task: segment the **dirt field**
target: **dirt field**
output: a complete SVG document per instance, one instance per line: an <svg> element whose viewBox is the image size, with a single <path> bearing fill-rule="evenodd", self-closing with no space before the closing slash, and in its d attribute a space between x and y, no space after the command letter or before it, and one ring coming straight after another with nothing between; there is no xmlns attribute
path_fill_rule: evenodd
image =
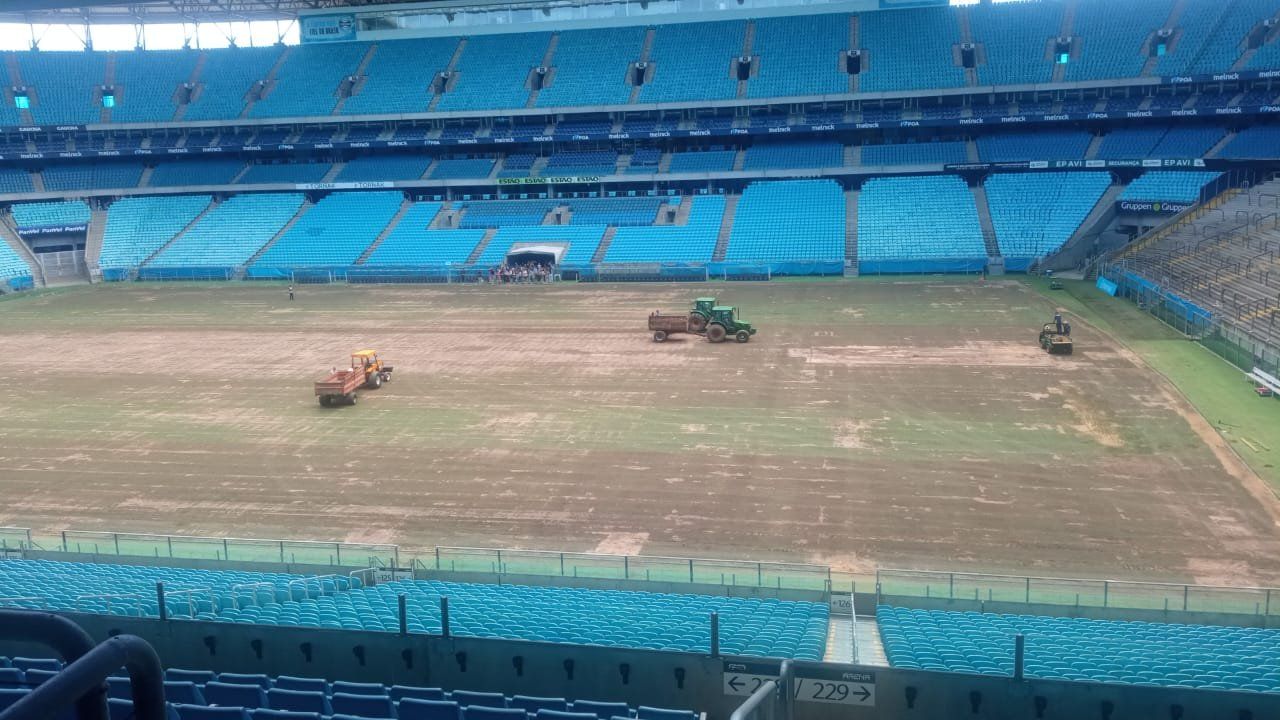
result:
<svg viewBox="0 0 1280 720"><path fill-rule="evenodd" d="M1035 344L1037 328L1053 314L1050 302L1017 282L863 281L667 286L461 287L302 287L294 304L280 287L239 284L84 288L0 303L0 380L0 525L399 543L410 548L445 544L807 561L861 573L879 566L1256 584L1280 582L1280 538L1274 500L1197 413L1132 353L1078 321L1076 356L1048 357ZM750 344L714 346L695 338L655 345L642 327L650 309L679 310L708 290L739 306L762 330ZM349 408L322 410L311 395L310 381L362 345L378 348L395 367L395 381Z"/></svg>

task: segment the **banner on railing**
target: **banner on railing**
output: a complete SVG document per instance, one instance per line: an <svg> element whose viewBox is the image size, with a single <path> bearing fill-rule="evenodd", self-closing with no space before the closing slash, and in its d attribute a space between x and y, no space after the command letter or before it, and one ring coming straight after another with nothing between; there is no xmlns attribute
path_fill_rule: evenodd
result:
<svg viewBox="0 0 1280 720"><path fill-rule="evenodd" d="M1096 283L1096 287L1100 290L1113 297L1117 294L1118 287L1116 283L1104 277L1098 276Z"/></svg>
<svg viewBox="0 0 1280 720"><path fill-rule="evenodd" d="M1194 203L1175 201L1143 201L1121 200L1116 203L1116 208L1119 212L1164 215L1176 215L1192 207Z"/></svg>
<svg viewBox="0 0 1280 720"><path fill-rule="evenodd" d="M87 223L80 223L76 224L64 224L41 226L34 226L18 227L17 231L20 236L27 237L46 235L78 234L87 232Z"/></svg>
<svg viewBox="0 0 1280 720"><path fill-rule="evenodd" d="M600 182L600 176L595 175L591 176L560 176L538 177L506 178L499 178L496 182L500 185L531 185L554 184L587 184Z"/></svg>

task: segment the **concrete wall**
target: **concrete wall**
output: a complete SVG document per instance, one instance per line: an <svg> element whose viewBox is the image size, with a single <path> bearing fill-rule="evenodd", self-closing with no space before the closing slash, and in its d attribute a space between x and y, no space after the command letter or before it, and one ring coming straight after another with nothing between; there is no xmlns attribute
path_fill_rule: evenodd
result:
<svg viewBox="0 0 1280 720"><path fill-rule="evenodd" d="M139 635L154 644L166 666L306 676L566 697L624 701L630 704L688 708L707 712L711 720L724 720L746 697L724 694L725 659L695 654L512 641L276 627L174 620L169 621L90 615L71 615L99 640L121 631ZM794 720L1019 720L1027 719L1076 720L1095 718L1114 720L1226 720L1280 718L1280 696L1071 682L1028 680L870 667L795 663L799 675L861 673L873 675L874 706L816 703L801 697L794 702ZM0 653L14 654L20 648L0 642Z"/></svg>
<svg viewBox="0 0 1280 720"><path fill-rule="evenodd" d="M955 599L894 596L881 596L880 603L897 607L964 612L978 612L1087 618L1093 619L1232 626L1262 628L1280 628L1280 615L1276 615L1170 610L1150 610L1115 607L1098 607L1049 604L1029 604L1017 602L979 601ZM859 596L856 604L861 614L876 602L875 595Z"/></svg>

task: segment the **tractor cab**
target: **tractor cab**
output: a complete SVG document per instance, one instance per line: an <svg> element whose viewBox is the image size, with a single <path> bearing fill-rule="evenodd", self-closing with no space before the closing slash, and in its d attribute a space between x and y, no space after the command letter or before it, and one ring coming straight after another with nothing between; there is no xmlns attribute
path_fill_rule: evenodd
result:
<svg viewBox="0 0 1280 720"><path fill-rule="evenodd" d="M366 349L353 352L351 358L351 365L353 370L363 373L367 387L376 388L391 379L392 367L383 364L375 350Z"/></svg>
<svg viewBox="0 0 1280 720"><path fill-rule="evenodd" d="M702 297L694 299L692 312L700 314L707 318L710 318L713 310L716 306L716 298L712 297Z"/></svg>
<svg viewBox="0 0 1280 720"><path fill-rule="evenodd" d="M711 316L707 330L708 340L712 342L723 342L728 336L732 336L740 343L748 342L751 336L756 333L756 329L749 323L738 319L737 308L733 306L714 306L711 310Z"/></svg>

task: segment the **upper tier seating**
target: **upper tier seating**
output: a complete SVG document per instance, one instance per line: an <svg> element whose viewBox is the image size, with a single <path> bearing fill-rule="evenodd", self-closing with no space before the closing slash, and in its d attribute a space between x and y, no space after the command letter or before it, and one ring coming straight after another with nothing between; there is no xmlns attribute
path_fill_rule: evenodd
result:
<svg viewBox="0 0 1280 720"><path fill-rule="evenodd" d="M378 42L373 57L365 69L365 78L357 93L346 100L341 109L343 115L426 112L433 97L430 87L436 73L445 69L459 42L457 38L423 38Z"/></svg>
<svg viewBox="0 0 1280 720"><path fill-rule="evenodd" d="M1223 127L1189 127L1171 127L1151 151L1151 157L1162 158L1201 158L1216 144L1220 141L1225 133Z"/></svg>
<svg viewBox="0 0 1280 720"><path fill-rule="evenodd" d="M28 278L32 276L32 269L6 242L0 242L0 281L8 282L16 278Z"/></svg>
<svg viewBox="0 0 1280 720"><path fill-rule="evenodd" d="M86 164L63 164L47 166L42 172L45 189L51 191L66 191L100 189L127 188L138 186L144 168L141 163L115 161Z"/></svg>
<svg viewBox="0 0 1280 720"><path fill-rule="evenodd" d="M1125 188L1121 195L1121 199L1139 201L1163 201L1193 203L1200 199L1200 192L1203 187L1217 178L1221 173L1205 171L1156 171L1146 173L1136 179Z"/></svg>
<svg viewBox="0 0 1280 720"><path fill-rule="evenodd" d="M353 581L335 576L327 580L277 573L202 570L164 567L82 563L35 560L0 560L0 597L38 599L18 603L21 607L152 617L157 617L156 582L164 582L167 591L166 604L172 614L190 616L246 603L286 601L292 595L301 598L318 592L317 583L328 583L328 592L347 589Z"/></svg>
<svg viewBox="0 0 1280 720"><path fill-rule="evenodd" d="M877 609L877 620L888 660L894 667L1012 676L1015 634L1025 635L1025 671L1028 677L1269 692L1280 692L1280 630L1221 626L1188 625L986 613L918 610L882 606Z"/></svg>
<svg viewBox="0 0 1280 720"><path fill-rule="evenodd" d="M334 180L341 182L378 181L405 181L419 179L424 175L431 161L430 157L419 155L396 155L358 156L348 161Z"/></svg>
<svg viewBox="0 0 1280 720"><path fill-rule="evenodd" d="M1269 0L1243 0L1231 3L1222 3L1211 0L1188 0L1181 16L1176 24L1180 32L1171 50L1156 63L1156 75L1205 74L1229 69L1241 54L1241 40L1247 32L1264 19L1275 14L1275 4Z"/></svg>
<svg viewBox="0 0 1280 720"><path fill-rule="evenodd" d="M261 623L380 630L398 630L397 596L402 593L407 596L410 632L440 632L439 598L450 597L450 632L456 636L520 638L534 640L705 652L709 647L710 612L720 612L721 650L730 654L822 659L825 649L828 620L827 606L815 603L709 596L535 586L470 584L436 581L398 581L315 599L258 607L254 621ZM481 264L500 262L506 248L500 253L486 252ZM558 228L547 227L536 230L552 231Z"/></svg>
<svg viewBox="0 0 1280 720"><path fill-rule="evenodd" d="M605 225L588 225L575 223L569 226L511 226L499 228L477 261L480 266L496 266L502 263L508 253L516 243L569 245L561 259L562 263L576 264L590 261L606 230Z"/></svg>
<svg viewBox="0 0 1280 720"><path fill-rule="evenodd" d="M24 170L16 168L0 167L0 193L19 193L32 192L34 189L30 175Z"/></svg>
<svg viewBox="0 0 1280 720"><path fill-rule="evenodd" d="M189 80L200 57L198 52L190 50L173 50L115 52L114 81L116 88L115 106L109 115L113 122L144 122L170 119L178 107L173 100L177 88Z"/></svg>
<svg viewBox="0 0 1280 720"><path fill-rule="evenodd" d="M753 98L816 95L849 92L849 76L838 63L839 53L849 49L850 23L848 14L763 18L756 20L752 53L760 57L758 71L747 84L747 96Z"/></svg>
<svg viewBox="0 0 1280 720"><path fill-rule="evenodd" d="M628 165L625 170L625 173L651 173L658 172L661 160L662 152L656 148L638 148L632 154Z"/></svg>
<svg viewBox="0 0 1280 720"><path fill-rule="evenodd" d="M273 85L267 94L252 105L248 115L255 118L320 116L330 114L336 105L339 85L347 77L353 75L369 48L368 43L342 42L327 44L306 44L290 48L284 61L277 69Z"/></svg>
<svg viewBox="0 0 1280 720"><path fill-rule="evenodd" d="M429 230L429 225L438 213L442 204L438 202L417 202L410 207L395 226L365 261L365 265L414 265L463 264L486 233L484 229Z"/></svg>
<svg viewBox="0 0 1280 720"><path fill-rule="evenodd" d="M604 261L612 263L641 262L706 262L711 260L723 218L725 198L718 196L696 196L684 202L692 202L687 224L645 227L620 227L606 252Z"/></svg>
<svg viewBox="0 0 1280 720"><path fill-rule="evenodd" d="M209 206L212 197L205 195L165 195L152 197L130 197L117 200L109 206L99 262L102 268L134 268L170 240Z"/></svg>
<svg viewBox="0 0 1280 720"><path fill-rule="evenodd" d="M1054 252L1073 235L1111 184L1110 175L1104 172L1053 172L1045 173L995 174L984 181L992 222L1001 254L1013 258L1038 258Z"/></svg>
<svg viewBox="0 0 1280 720"><path fill-rule="evenodd" d="M653 224L659 208L666 203L666 198L648 197L605 197L601 198L584 198L568 199L561 201L571 209L571 222L575 225L645 226Z"/></svg>
<svg viewBox="0 0 1280 720"><path fill-rule="evenodd" d="M491 201L465 201L458 204L466 210L459 223L460 228L483 228L519 225L540 225L548 212L558 203L553 200L495 200Z"/></svg>
<svg viewBox="0 0 1280 720"><path fill-rule="evenodd" d="M54 201L50 202L22 203L13 205L11 210L16 226L20 228L35 228L87 224L90 218L90 210L83 201Z"/></svg>
<svg viewBox="0 0 1280 720"><path fill-rule="evenodd" d="M1030 12L1018 3L1008 3L1001 5L975 5L969 8L969 20L973 41L985 45L986 62L977 67L978 82L982 85L1037 84L1052 81L1053 65L1045 56L1045 49L1049 39L1058 36L1062 21L1063 7L1062 2L1048 1L1039 3L1036 11Z"/></svg>
<svg viewBox="0 0 1280 720"><path fill-rule="evenodd" d="M347 266L353 264L378 236L398 211L404 199L400 192L392 191L335 193L324 198L304 214L268 248L262 254L254 264L253 268L273 268L319 266Z"/></svg>
<svg viewBox="0 0 1280 720"><path fill-rule="evenodd" d="M1239 132L1217 153L1217 157L1224 158L1275 158L1280 152L1276 151L1280 146L1280 126L1260 126L1243 129Z"/></svg>
<svg viewBox="0 0 1280 720"><path fill-rule="evenodd" d="M1067 81L1078 81L1138 76L1146 60L1143 50L1150 35L1163 26L1174 4L1173 0L1078 0L1073 26L1073 34L1079 36L1078 57L1073 56L1066 67L1064 76Z"/></svg>
<svg viewBox="0 0 1280 720"><path fill-rule="evenodd" d="M148 263L146 267L238 267L243 265L288 223L302 205L304 198L301 194L277 194L268 193L237 195L227 199L215 206L191 228L176 239Z"/></svg>
<svg viewBox="0 0 1280 720"><path fill-rule="evenodd" d="M550 157L544 171L549 174L594 175L615 175L617 163L617 152L613 150L601 151L566 151L558 152Z"/></svg>
<svg viewBox="0 0 1280 720"><path fill-rule="evenodd" d="M843 192L838 183L831 180L794 180L790 181L753 183L744 190L736 209L725 260L840 260L845 256L845 205Z"/></svg>
<svg viewBox="0 0 1280 720"><path fill-rule="evenodd" d="M943 88L965 86L964 71L953 61L953 46L961 41L956 12L950 8L918 8L906 11L869 12L859 16L859 37L864 49L869 50L869 68L859 76L859 90L865 92L896 91L923 88Z"/></svg>
<svg viewBox="0 0 1280 720"><path fill-rule="evenodd" d="M640 103L681 102L734 98L737 93L737 81L730 77L731 61L742 54L746 27L745 22L736 20L701 23L688 23L656 26L650 61L654 64L652 80L641 87L639 98Z"/></svg>
<svg viewBox="0 0 1280 720"><path fill-rule="evenodd" d="M551 84L539 91L535 106L542 107L626 104L629 99L632 87L625 81L630 63L639 58L646 30L638 26L560 32L552 62L554 73Z"/></svg>
<svg viewBox="0 0 1280 720"><path fill-rule="evenodd" d="M32 101L30 110L32 117L37 123L49 125L62 124L84 124L100 122L102 106L95 96L105 81L107 54L102 52L60 52L41 51L15 53L24 84L34 88L36 97Z"/></svg>
<svg viewBox="0 0 1280 720"><path fill-rule="evenodd" d="M745 151L744 170L756 170L802 168L823 168L838 167L843 164L843 146L836 142L808 141L810 142L766 143L754 145Z"/></svg>
<svg viewBox="0 0 1280 720"><path fill-rule="evenodd" d="M149 180L149 187L168 187L194 185L228 185L245 166L243 160L224 158L201 158L199 159L168 161L157 164Z"/></svg>
<svg viewBox="0 0 1280 720"><path fill-rule="evenodd" d="M710 172L732 171L737 153L733 150L714 150L706 151L672 152L669 169L671 173Z"/></svg>
<svg viewBox="0 0 1280 720"><path fill-rule="evenodd" d="M987 255L973 195L962 179L954 176L874 178L861 187L858 206L858 260L912 260L985 258Z"/></svg>
<svg viewBox="0 0 1280 720"><path fill-rule="evenodd" d="M436 109L442 111L524 107L530 92L526 85L529 70L540 65L550 43L550 32L473 36L469 38L456 67L457 79L453 87L441 97Z"/></svg>
<svg viewBox="0 0 1280 720"><path fill-rule="evenodd" d="M279 183L292 184L321 182L332 166L326 163L299 163L281 162L252 164L244 174L237 180L237 184L275 184Z"/></svg>
<svg viewBox="0 0 1280 720"><path fill-rule="evenodd" d="M264 80L284 50L278 46L264 47L233 48L206 53L206 60L197 84L197 90L184 115L183 120L200 120L231 119L239 117L245 108L247 96L253 83Z"/></svg>
<svg viewBox="0 0 1280 720"><path fill-rule="evenodd" d="M945 164L965 163L968 159L966 143L961 141L935 141L903 144L877 145L866 145L861 148L861 165L866 166Z"/></svg>
<svg viewBox="0 0 1280 720"><path fill-rule="evenodd" d="M1057 131L1027 132L1004 133L984 136L976 139L980 158L986 162L997 162L1027 160L1071 160L1084 158L1092 137L1087 131Z"/></svg>

